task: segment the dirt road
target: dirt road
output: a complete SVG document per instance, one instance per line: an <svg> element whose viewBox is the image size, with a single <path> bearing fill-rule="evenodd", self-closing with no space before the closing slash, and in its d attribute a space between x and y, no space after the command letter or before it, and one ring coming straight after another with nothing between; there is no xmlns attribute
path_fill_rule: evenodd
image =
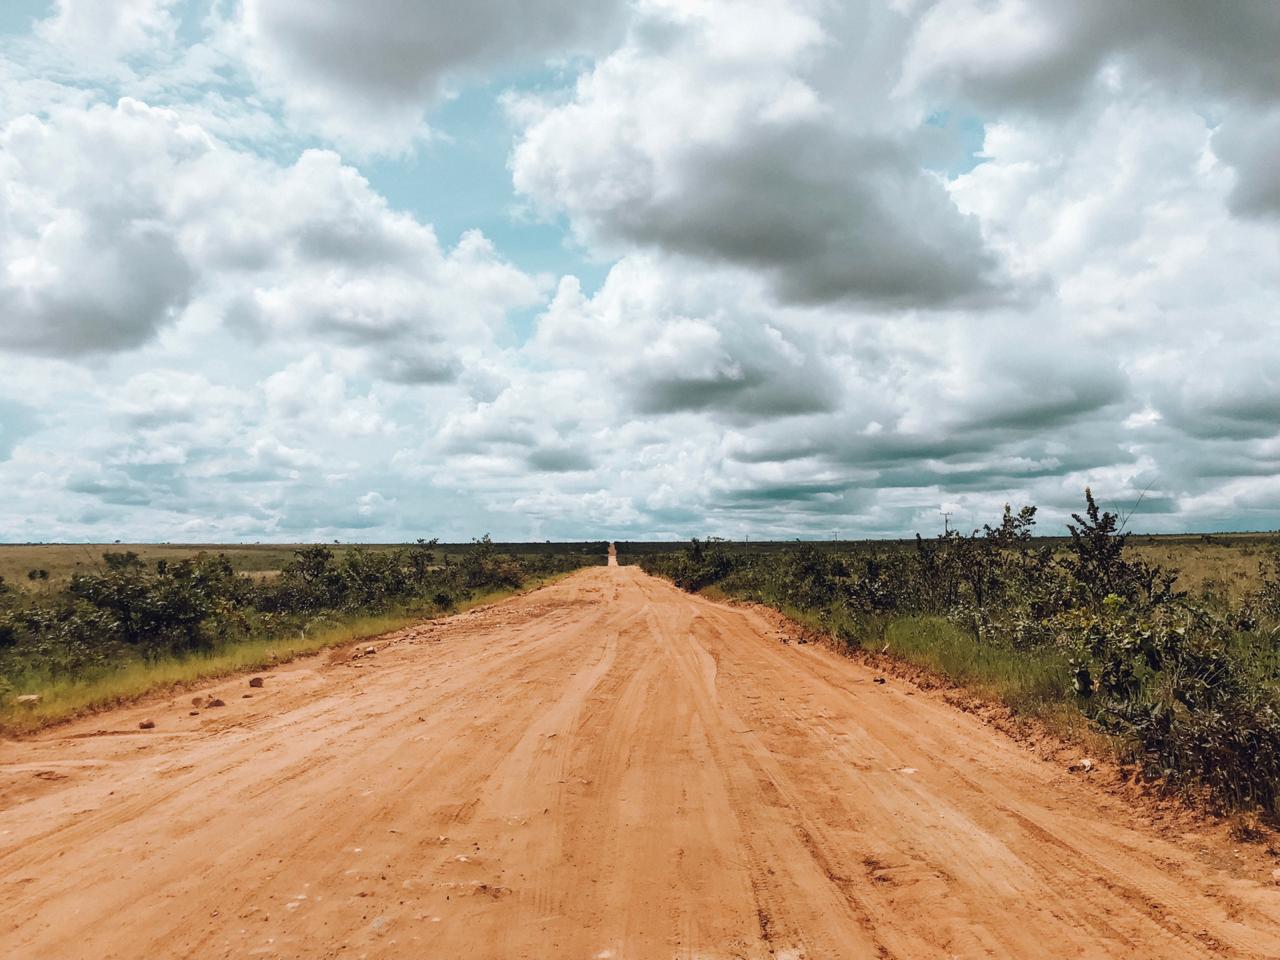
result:
<svg viewBox="0 0 1280 960"><path fill-rule="evenodd" d="M0 958L502 958L674 958L1217 957L1280 957L1280 888L1210 835L1174 840L1143 828L1116 800L928 694L810 645L783 644L766 614L691 598L631 567L598 567L509 602L395 635L358 660L320 658L280 668L252 691L243 677L210 689L227 703L190 717L190 695L103 715L0 750Z"/></svg>

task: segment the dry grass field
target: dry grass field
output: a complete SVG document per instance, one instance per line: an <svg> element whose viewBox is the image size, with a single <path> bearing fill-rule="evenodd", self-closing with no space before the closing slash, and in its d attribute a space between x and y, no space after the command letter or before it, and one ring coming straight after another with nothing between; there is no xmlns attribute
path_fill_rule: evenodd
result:
<svg viewBox="0 0 1280 960"><path fill-rule="evenodd" d="M149 565L156 560L178 561L202 553L226 555L235 572L267 577L275 575L303 544L245 544L113 543L109 544L0 544L0 576L11 585L25 587L34 585L28 575L35 570L47 571L49 588L62 587L75 573L101 570L103 552L134 552ZM514 543L495 546L518 557L576 546L560 544ZM384 550L403 545L381 544L328 544L337 562L350 549ZM455 560L469 549L470 544L439 544L434 548L437 558Z"/></svg>
<svg viewBox="0 0 1280 960"><path fill-rule="evenodd" d="M1197 597L1212 596L1235 601L1257 587L1261 563L1280 553L1280 535L1269 533L1223 534L1199 536L1135 537L1129 542L1133 553L1139 558L1179 572L1178 587Z"/></svg>
<svg viewBox="0 0 1280 960"><path fill-rule="evenodd" d="M189 557L201 552L223 553L230 559L236 571L251 574L267 574L277 572L292 554L296 545L223 544L219 545L167 544L6 544L0 545L0 576L12 584L21 586L27 583L29 573L34 570L46 570L51 584L63 584L75 573L92 571L101 568L103 551L132 551L148 562L163 559L175 561Z"/></svg>

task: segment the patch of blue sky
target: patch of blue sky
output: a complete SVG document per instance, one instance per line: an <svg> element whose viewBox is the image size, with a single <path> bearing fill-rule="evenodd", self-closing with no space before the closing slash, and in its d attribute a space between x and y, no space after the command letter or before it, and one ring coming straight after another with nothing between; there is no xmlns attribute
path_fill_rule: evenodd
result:
<svg viewBox="0 0 1280 960"><path fill-rule="evenodd" d="M940 169L950 180L969 172L983 161L982 150L985 138L985 122L977 116L943 110L931 114L925 121L926 126L945 131L950 141L950 149L946 151L946 161Z"/></svg>
<svg viewBox="0 0 1280 960"><path fill-rule="evenodd" d="M52 12L53 8L52 0L3 0L0 4L0 34L19 34L29 32L33 21L47 18Z"/></svg>
<svg viewBox="0 0 1280 960"><path fill-rule="evenodd" d="M218 6L216 0L211 4L210 0L183 0L173 8L174 15L178 22L177 38L180 43L190 45L201 41L205 36L206 21L213 7Z"/></svg>
<svg viewBox="0 0 1280 960"><path fill-rule="evenodd" d="M360 164L361 171L392 206L433 225L442 243L452 247L467 230L478 229L493 242L500 255L527 272L577 276L588 296L600 287L611 265L590 258L575 244L563 218L548 219L531 210L515 192L507 163L516 135L500 100L503 92L512 88L526 90L554 82L556 73L547 71L538 74L509 77L482 86L468 87L436 107L427 118L434 136L408 157L390 157ZM521 340L530 330L539 308L513 319Z"/></svg>

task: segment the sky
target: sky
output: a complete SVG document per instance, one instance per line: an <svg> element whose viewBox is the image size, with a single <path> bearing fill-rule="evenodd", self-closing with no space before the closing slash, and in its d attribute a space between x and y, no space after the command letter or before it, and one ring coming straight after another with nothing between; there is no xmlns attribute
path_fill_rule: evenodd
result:
<svg viewBox="0 0 1280 960"><path fill-rule="evenodd" d="M423 0L5 0L0 18L0 541L242 541L470 539L889 537L994 522L1005 503L1038 505L1041 533L1058 533L1089 487L1141 532L1280 529L1280 4L1270 0L843 0L475 0L463 5Z"/></svg>

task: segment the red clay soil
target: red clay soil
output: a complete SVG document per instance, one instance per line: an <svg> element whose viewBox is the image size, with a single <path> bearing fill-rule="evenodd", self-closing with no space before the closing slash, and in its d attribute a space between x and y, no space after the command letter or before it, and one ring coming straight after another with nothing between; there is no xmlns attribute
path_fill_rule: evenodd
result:
<svg viewBox="0 0 1280 960"><path fill-rule="evenodd" d="M712 604L626 566L589 569L529 595L383 638L372 655L316 657L270 673L259 690L240 677L201 690L226 706L194 708L191 694L111 712L0 747L0 958L63 958L547 958L713 958L1280 957L1280 890L1262 851L1233 846L1220 830L1176 835L1146 825L1140 813L1060 763L1048 762L940 698L815 645L782 644L776 624L758 610Z"/></svg>

